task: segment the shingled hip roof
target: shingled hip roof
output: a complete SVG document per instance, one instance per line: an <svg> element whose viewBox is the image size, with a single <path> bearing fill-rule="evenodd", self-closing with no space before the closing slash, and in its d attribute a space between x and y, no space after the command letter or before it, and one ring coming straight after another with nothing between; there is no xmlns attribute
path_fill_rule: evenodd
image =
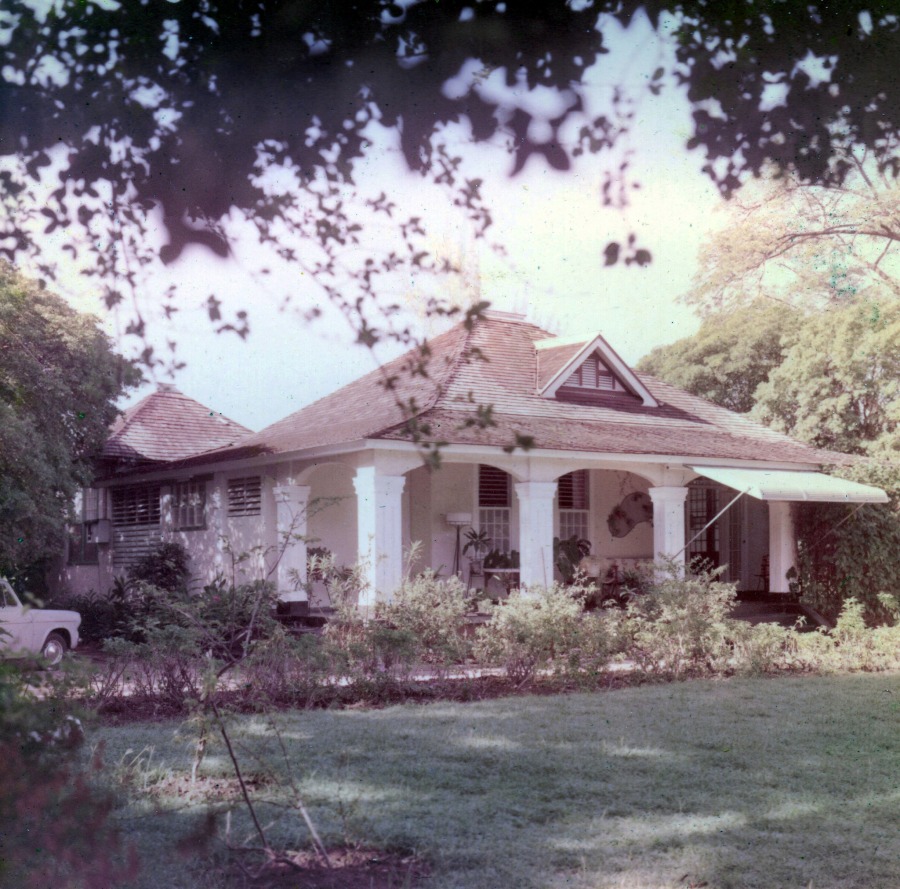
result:
<svg viewBox="0 0 900 889"><path fill-rule="evenodd" d="M846 456L818 450L646 375L635 375L658 402L654 407L613 395L594 404L578 404L540 395L540 377L546 377L548 366L540 367L536 344L553 335L519 317L489 315L470 327L461 324L428 342L427 372L421 372L421 353L414 350L257 433L242 437L236 447L218 453L223 458L241 453L285 453L375 439L411 441L411 417L424 440L509 448L522 436L530 437L537 448L616 454L643 454L816 464L846 462ZM477 407L491 404L492 423L478 422ZM573 345L553 356L555 366L578 350Z"/></svg>
<svg viewBox="0 0 900 889"><path fill-rule="evenodd" d="M162 384L157 390L123 412L113 426L102 453L102 459L138 463L162 463L180 460L205 452L231 446L253 433L249 429L181 393L174 386Z"/></svg>

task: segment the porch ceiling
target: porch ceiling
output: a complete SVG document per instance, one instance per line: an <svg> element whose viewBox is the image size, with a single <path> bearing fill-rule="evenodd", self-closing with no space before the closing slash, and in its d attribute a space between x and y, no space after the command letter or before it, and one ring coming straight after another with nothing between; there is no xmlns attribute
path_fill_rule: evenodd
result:
<svg viewBox="0 0 900 889"><path fill-rule="evenodd" d="M759 500L774 501L804 501L850 503L886 503L889 499L886 493L879 488L833 477L822 473L810 471L729 468L700 466L690 466L691 470L704 477L745 493Z"/></svg>

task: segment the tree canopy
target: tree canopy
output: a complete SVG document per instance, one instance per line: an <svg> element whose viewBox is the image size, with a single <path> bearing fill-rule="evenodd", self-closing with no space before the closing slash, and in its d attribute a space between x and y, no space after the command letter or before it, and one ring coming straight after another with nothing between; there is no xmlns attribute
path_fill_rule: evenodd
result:
<svg viewBox="0 0 900 889"><path fill-rule="evenodd" d="M749 414L773 428L818 447L850 453L900 452L900 303L889 296L880 301L858 299L824 312L805 312L762 300L740 308L707 316L696 335L654 350L639 363L638 368L730 409Z"/></svg>
<svg viewBox="0 0 900 889"><path fill-rule="evenodd" d="M820 309L840 305L872 293L875 298L900 297L900 184L891 168L880 169L864 155L840 146L835 160L850 163L850 170L843 183L826 186L801 181L791 173L767 177L743 187L726 209L727 223L702 247L698 274L683 300L705 314L744 305L762 295L773 300L806 309Z"/></svg>
<svg viewBox="0 0 900 889"><path fill-rule="evenodd" d="M627 162L612 151L632 127L638 98L616 83L604 108L594 108L584 87L585 73L608 51L610 23L628 24L639 13L672 41L672 52L640 90L682 89L693 107L693 129L685 144L706 153L706 171L726 196L765 167L791 171L802 182L839 186L850 169L834 152L836 144L866 147L879 170L895 174L900 85L891 73L900 43L900 22L888 0L847 0L843 4L685 0L549 0L509 3L504 0L443 0L439 3L363 0L347 5L294 1L123 3L112 0L8 0L0 16L4 63L0 79L0 251L13 261L29 255L52 274L43 236L54 233L74 257L87 255L109 307L133 300L131 331L140 335L145 323L134 289L136 270L144 263L174 260L188 244L200 244L225 255L234 217L247 218L277 255L293 261L299 240L315 243L320 252L307 268L326 294L361 327L363 343L378 335L363 309L376 296L379 275L436 265L421 237L426 219L394 219L394 206L386 193L367 200L367 209L393 221L402 248L342 269L347 247L358 239L360 223L342 197L370 146L370 126L377 123L395 133L408 167L447 188L481 234L492 223L479 178L462 175L459 154L443 137L449 124L464 123L472 141L505 140L514 175L536 156L558 171L568 169L576 156L600 152L611 166L599 202L623 205L636 182ZM606 263L650 261L650 250L633 240L605 247ZM161 224L165 243L156 246L147 234ZM243 316L228 324L245 331ZM214 300L209 317L222 320Z"/></svg>
<svg viewBox="0 0 900 889"><path fill-rule="evenodd" d="M93 460L100 451L117 412L115 402L126 387L137 382L139 373L112 350L110 343L93 318L76 312L57 296L16 274L8 264L0 262L0 574L17 575L41 560L60 555L71 504L77 490L91 481Z"/></svg>
<svg viewBox="0 0 900 889"><path fill-rule="evenodd" d="M794 345L789 349L783 361L756 390L754 415L772 427L820 447L852 453L864 453L883 449L900 450L900 304L892 301L880 305L866 300L807 318Z"/></svg>
<svg viewBox="0 0 900 889"><path fill-rule="evenodd" d="M637 366L638 370L651 374L701 397L734 411L745 414L754 407L756 390L783 361L798 336L804 319L801 313L788 311L766 300L758 300L749 305L707 318L694 336L683 338L669 345L658 347L642 359Z"/></svg>

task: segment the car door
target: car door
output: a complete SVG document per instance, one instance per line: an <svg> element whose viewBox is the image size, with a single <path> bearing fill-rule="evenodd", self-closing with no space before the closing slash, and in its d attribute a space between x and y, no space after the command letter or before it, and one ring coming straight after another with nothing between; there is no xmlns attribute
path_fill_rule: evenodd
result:
<svg viewBox="0 0 900 889"><path fill-rule="evenodd" d="M33 614L30 609L25 609L21 604L6 579L0 579L0 626L6 633L0 637L0 647L12 652L32 650L33 646L34 625Z"/></svg>

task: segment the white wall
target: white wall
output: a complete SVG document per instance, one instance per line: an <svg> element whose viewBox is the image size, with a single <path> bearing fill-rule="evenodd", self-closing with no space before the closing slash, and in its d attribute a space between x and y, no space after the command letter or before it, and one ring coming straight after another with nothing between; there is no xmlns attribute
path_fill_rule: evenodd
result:
<svg viewBox="0 0 900 889"><path fill-rule="evenodd" d="M590 475L591 534L589 538L592 544L592 554L597 556L651 559L653 555L653 528L650 522L639 522L627 536L617 538L611 534L607 522L610 513L629 494L636 492L648 492L650 485L645 479L627 472L591 470Z"/></svg>

